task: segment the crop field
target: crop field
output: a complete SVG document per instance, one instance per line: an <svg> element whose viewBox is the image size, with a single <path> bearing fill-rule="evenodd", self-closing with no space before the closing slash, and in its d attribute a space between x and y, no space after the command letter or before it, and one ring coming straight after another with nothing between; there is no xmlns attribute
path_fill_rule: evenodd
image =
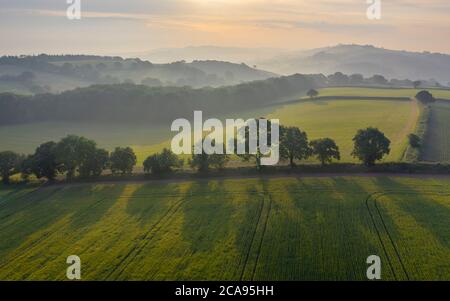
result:
<svg viewBox="0 0 450 301"><path fill-rule="evenodd" d="M450 103L442 102L437 102L431 105L431 112L427 135L426 135L424 152L421 159L425 161L444 162L450 162Z"/></svg>
<svg viewBox="0 0 450 301"><path fill-rule="evenodd" d="M419 114L417 106L414 102L402 101L343 100L333 101L313 100L284 106L278 109L267 117L272 118L280 118L280 124L299 127L301 130L306 131L310 140L315 139L328 137L334 139L340 148L342 162L357 162L351 155L353 144L352 140L358 129L366 128L370 126L377 127L386 134L391 141L391 154L385 158L385 161L400 161L406 146L407 135L413 131Z"/></svg>
<svg viewBox="0 0 450 301"><path fill-rule="evenodd" d="M450 234L448 224L450 217L449 189L450 180L446 178L362 177L320 177L302 178L287 177L281 178L196 181L175 183L83 184L20 189L0 187L0 280L65 280L67 256L76 254L81 258L82 280L345 280L366 280L366 260L369 255L379 255L382 263L382 280L450 280Z"/></svg>

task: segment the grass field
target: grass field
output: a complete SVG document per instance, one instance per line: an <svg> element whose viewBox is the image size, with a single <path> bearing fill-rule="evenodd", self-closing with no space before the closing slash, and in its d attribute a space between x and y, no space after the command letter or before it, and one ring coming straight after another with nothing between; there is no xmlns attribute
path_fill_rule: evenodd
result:
<svg viewBox="0 0 450 301"><path fill-rule="evenodd" d="M419 91L423 90L427 90L431 92L433 96L437 98L450 99L450 90L438 89L424 89L420 88L418 89L406 88L402 89L398 88L370 88L348 87L336 87L332 88L325 88L319 90L319 96L359 96L382 97L414 97Z"/></svg>
<svg viewBox="0 0 450 301"><path fill-rule="evenodd" d="M393 142L392 154L386 160L391 161L399 160L402 156L406 143L406 136L413 128L418 113L415 106L408 102L386 101L376 101L340 100L338 101L322 101L306 102L257 110L252 113L246 112L242 118L266 116L270 118L279 118L282 124L299 126L308 133L310 138L329 137L335 139L341 148L343 162L356 162L350 155L352 147L352 139L357 129L371 126L380 127ZM174 134L170 132L170 126L134 125L114 124L110 125L94 124L78 124L63 122L65 123L47 123L5 126L0 127L0 150L12 150L23 153L31 153L41 143L51 140L57 140L68 134L75 134L84 136L97 141L100 146L111 150L117 146L132 146L138 157L138 165L140 166L147 156L160 150L164 147L170 147L170 137Z"/></svg>
<svg viewBox="0 0 450 301"><path fill-rule="evenodd" d="M88 123L60 122L44 122L42 123L37 123L18 125L0 126L0 151L11 150L21 153L30 154L42 143L49 141L57 141L69 134L80 135L96 141L100 147L104 148L111 151L118 146L131 146L137 155L138 162L138 166L141 166L144 160L150 155L161 150L165 147L170 147L170 138L176 134L170 131L170 121L167 125L143 124L120 124L116 123L104 124L100 123L96 124ZM263 116L272 111L274 107L267 107L238 113L231 114L226 118L251 118Z"/></svg>
<svg viewBox="0 0 450 301"><path fill-rule="evenodd" d="M383 177L345 177L298 178L221 180L162 184L126 184L59 186L38 189L0 190L0 280L46 280L65 279L66 257L75 254L81 258L83 280L121 279L150 280L365 280L367 267L366 258L370 255L379 255L382 261L382 279L449 280L450 236L448 225L450 218L449 188L450 180ZM368 199L369 194L379 191L387 193Z"/></svg>
<svg viewBox="0 0 450 301"><path fill-rule="evenodd" d="M418 109L412 102L400 101L372 100L342 100L312 101L305 100L294 104L273 106L232 114L227 118L247 118L265 116L271 118L279 118L283 125L298 126L309 134L310 139L329 137L336 140L341 149L342 157L342 162L356 162L350 155L352 148L352 138L358 129L370 126L378 127L392 140L392 152L384 161L398 161L402 159L407 143L406 138L408 134L413 132L418 116ZM62 122L64 123L41 123L0 127L0 150L11 150L23 153L31 153L41 143L51 140L57 140L68 134L82 135L97 141L100 146L110 150L117 146L132 146L138 156L138 168L148 155L170 146L170 138L174 135L170 131L169 125L164 125L86 124ZM429 161L448 161L449 143L446 132L448 128L447 107L446 103L441 103L433 108L434 124L429 127L431 140L438 143L428 143L426 154L423 159ZM320 95L351 96L410 97L416 94L418 90L408 89L343 88L323 88ZM444 90L431 90L436 97L450 98L450 91Z"/></svg>
<svg viewBox="0 0 450 301"><path fill-rule="evenodd" d="M366 128L370 126L377 127L386 134L391 141L391 154L385 158L385 161L399 161L402 157L407 143L406 139L408 134L413 132L418 115L418 108L414 102L398 101L349 100L327 101L313 100L284 106L278 109L268 116L270 118L280 118L280 124L299 127L304 131L306 131L310 140L320 138L328 137L334 139L340 148L342 162L356 162L351 153L353 146L352 140L358 129Z"/></svg>
<svg viewBox="0 0 450 301"><path fill-rule="evenodd" d="M423 155L421 159L425 161L444 162L450 162L450 103L442 102L437 102L431 105L431 113L428 127L428 131L425 137L425 147Z"/></svg>
<svg viewBox="0 0 450 301"><path fill-rule="evenodd" d="M20 125L4 126L0 126L0 150L13 150L17 152L28 154L33 152L42 143L49 141L57 141L69 134L74 134L83 136L96 141L98 145L111 151L118 146L131 146L135 151L140 164L149 154L160 149L156 146L167 139L171 135L170 126L140 124L136 125L130 124L94 124L63 122L46 122Z"/></svg>

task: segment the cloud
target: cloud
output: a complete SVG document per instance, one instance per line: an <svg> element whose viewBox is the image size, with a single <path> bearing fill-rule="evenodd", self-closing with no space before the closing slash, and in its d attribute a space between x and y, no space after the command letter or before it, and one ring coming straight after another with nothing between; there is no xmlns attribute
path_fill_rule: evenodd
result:
<svg viewBox="0 0 450 301"><path fill-rule="evenodd" d="M450 12L450 0L382 0L382 19L378 21L369 21L366 17L367 4L365 0L158 0L82 0L82 20L76 24L65 19L66 0L0 0L0 38L6 41L0 49L27 44L32 49L31 39L37 48L49 46L40 43L35 35L41 35L41 40L50 39L54 36L52 47L57 47L57 40L64 31L78 30L84 34L77 36L77 45L80 49L89 48L92 40L96 40L100 29L103 35L101 40L108 48L112 44L129 45L131 51L145 47L155 48L204 44L227 44L231 46L257 46L294 48L300 46L300 40L308 39L310 47L321 46L338 42L344 43L357 42L368 44L375 43L386 47L401 48L412 47L411 34L415 40L428 40L427 45L435 50L450 52L450 42L438 37L448 35L450 24L448 16ZM42 36L42 32L46 33L49 37Z"/></svg>

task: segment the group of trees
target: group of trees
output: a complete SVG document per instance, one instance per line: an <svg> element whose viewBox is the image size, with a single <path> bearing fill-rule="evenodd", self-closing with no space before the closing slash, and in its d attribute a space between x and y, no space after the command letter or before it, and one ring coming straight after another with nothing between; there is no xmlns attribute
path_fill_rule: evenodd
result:
<svg viewBox="0 0 450 301"><path fill-rule="evenodd" d="M205 114L217 115L249 109L269 104L282 98L292 97L312 87L316 87L314 76L293 75L284 77L245 83L217 88L211 88L193 89L189 87L148 87L141 85L122 84L114 85L99 85L76 89L58 94L42 94L31 96L16 95L8 93L0 94L0 125L47 121L65 121L82 122L91 121L108 123L112 120L116 122L150 122L154 124L164 124L171 120L182 117L189 118L186 113L201 109Z"/></svg>
<svg viewBox="0 0 450 301"><path fill-rule="evenodd" d="M20 155L10 151L0 152L0 170L3 182L8 184L11 175L18 173L25 179L32 175L39 179L46 178L50 181L54 180L58 174L65 174L67 180L71 180L78 175L83 178L99 177L105 169L111 169L113 174L119 173L124 174L130 174L136 164L136 156L131 148L127 147L125 148L117 147L111 154L106 150L97 147L95 142L86 138L73 135L70 135L57 142L50 141L42 144L36 149L34 153L28 156Z"/></svg>
<svg viewBox="0 0 450 301"><path fill-rule="evenodd" d="M442 85L434 80L415 80L415 81L408 79L397 79L393 78L389 80L381 75L374 75L370 77L365 78L362 74L355 74L347 75L341 72L336 72L333 74L331 74L326 77L326 81L328 85L335 86L380 86L403 87L413 87L415 90L421 86L426 86L441 87Z"/></svg>
<svg viewBox="0 0 450 301"><path fill-rule="evenodd" d="M296 127L287 127L281 126L279 147L281 159L288 162L291 167L295 167L296 160L305 160L312 156L321 162L322 166L330 163L334 160L340 160L341 157L339 148L334 140L330 138L323 138L314 140L309 143L307 134ZM369 127L358 131L353 139L354 145L354 149L352 155L362 161L365 166L375 166L375 162L382 159L385 155L390 153L390 140L378 129ZM184 163L179 158L168 149L164 149L161 153L155 154L147 158L144 164L144 170L146 173L159 174L167 173L181 167ZM219 169L223 169L226 164L230 159L230 155L225 154L207 154L202 148L202 152L198 154L193 153L191 159L187 160L189 165L200 172L205 172L212 168ZM261 167L261 157L264 156L258 147L256 154L249 154L249 143L248 132L246 132L245 143L245 153L237 156L246 162L253 161L259 170ZM237 144L235 140L235 148L237 148ZM270 136L271 132L265 133Z"/></svg>
<svg viewBox="0 0 450 301"><path fill-rule="evenodd" d="M280 157L285 160L288 160L291 167L295 167L295 160L303 160L313 156L321 162L322 166L332 162L333 159L340 160L340 153L339 148L334 140L330 138L322 138L308 142L307 134L296 127L281 127L280 134ZM390 150L390 141L379 129L368 127L370 128L358 130L353 139L354 147L352 155L361 161L367 166L374 166L375 162L382 159L384 155L389 154Z"/></svg>
<svg viewBox="0 0 450 301"><path fill-rule="evenodd" d="M100 176L105 170L110 169L113 174L131 174L136 164L137 160L135 153L130 147L117 147L111 154L106 150L97 147L95 142L83 137L70 135L57 142L52 141L41 144L32 155L26 156L9 151L0 152L0 174L4 183L8 185L11 175L18 173L26 180L31 174L39 178L46 178L50 181L54 180L59 174L64 174L67 180L71 180L77 175L83 178L91 178ZM282 127L280 129L279 151L281 159L287 161L291 167L295 166L295 160L303 160L313 156L319 160L323 166L335 160L340 160L340 151L334 140L327 138L318 139L309 142L307 134L296 127ZM353 139L354 143L354 149L352 155L360 160L367 166L372 166L390 152L390 140L376 128L368 128L358 131ZM143 163L145 172L158 175L171 172L172 170L183 166L183 161L169 149L165 149L161 152L150 156ZM193 153L192 158L188 160L189 165L200 172L205 172L212 168L223 169L230 158L227 154L207 154L204 150L198 154ZM257 154L249 154L247 145L246 154L238 155L245 161L255 160L257 168L261 168L261 159L263 155L258 148Z"/></svg>

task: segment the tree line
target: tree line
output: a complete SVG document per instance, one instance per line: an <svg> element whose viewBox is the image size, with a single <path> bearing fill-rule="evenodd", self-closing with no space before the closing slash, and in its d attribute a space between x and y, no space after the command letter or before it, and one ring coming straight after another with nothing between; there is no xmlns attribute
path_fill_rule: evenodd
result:
<svg viewBox="0 0 450 301"><path fill-rule="evenodd" d="M0 152L0 173L3 183L8 184L12 175L20 173L22 178L26 180L32 175L39 179L44 178L50 181L54 181L58 175L64 175L68 181L72 180L76 177L91 179L98 177L106 170L110 170L113 175L131 175L138 159L132 148L128 147L117 147L111 152L98 147L95 141L75 135L70 135L57 142L52 141L41 144L33 154L26 156L10 151ZM306 133L298 128L280 126L280 159L288 162L291 167L295 167L295 161L314 157L324 165L328 164L335 160L340 160L340 149L332 138L325 138L309 141ZM367 166L372 166L390 152L390 140L378 129L370 127L366 129L359 129L353 139L354 145L352 155ZM144 172L148 174L160 175L168 173L184 165L184 161L168 149L163 149L162 152L151 155L143 162ZM230 155L210 154L203 152L199 154L193 154L187 163L191 167L199 172L207 172L210 168L223 169L230 159ZM256 154L249 154L248 149L249 139L245 139L247 150L243 155L238 155L242 160L255 162L257 168L261 169L260 159L263 155L258 148Z"/></svg>
<svg viewBox="0 0 450 301"><path fill-rule="evenodd" d="M166 123L170 120L186 116L187 112L201 110L206 114L215 116L226 113L258 108L283 98L292 97L312 87L320 87L315 76L294 75L279 78L243 83L238 85L215 88L207 88L195 89L188 87L149 87L142 85L125 84L111 85L97 85L84 88L80 88L58 94L42 94L31 96L24 96L8 93L0 94L0 125L50 121L99 122L137 122Z"/></svg>

